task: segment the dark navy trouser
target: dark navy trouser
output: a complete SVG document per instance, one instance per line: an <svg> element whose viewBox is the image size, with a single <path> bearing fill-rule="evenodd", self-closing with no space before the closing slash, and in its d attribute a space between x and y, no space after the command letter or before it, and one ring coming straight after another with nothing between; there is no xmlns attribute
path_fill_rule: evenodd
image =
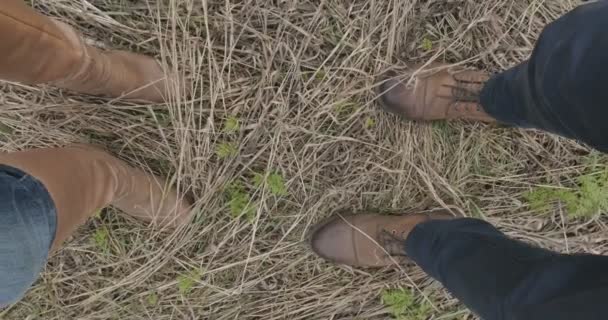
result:
<svg viewBox="0 0 608 320"><path fill-rule="evenodd" d="M485 320L608 320L608 257L589 255L564 255L533 247L510 239L484 221L473 219L457 219L450 221L430 221L417 226L406 241L406 253L431 276L439 281L458 299ZM547 26L542 33L530 60L492 78L483 89L481 103L486 111L500 121L517 126L541 129L581 141L602 151L608 152L608 0L581 6Z"/></svg>
<svg viewBox="0 0 608 320"><path fill-rule="evenodd" d="M475 219L465 218L445 221L430 221L416 226L406 241L406 252L425 272L442 283L453 295L483 319L489 320L608 320L608 257L589 255L572 255L558 254L510 239L485 221Z"/></svg>

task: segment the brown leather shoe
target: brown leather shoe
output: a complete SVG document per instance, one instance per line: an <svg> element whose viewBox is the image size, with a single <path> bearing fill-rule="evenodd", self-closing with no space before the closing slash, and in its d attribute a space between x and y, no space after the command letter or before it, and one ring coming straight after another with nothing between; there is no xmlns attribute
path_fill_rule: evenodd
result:
<svg viewBox="0 0 608 320"><path fill-rule="evenodd" d="M493 118L484 111L479 101L479 95L485 82L490 78L486 72L468 70L450 73L446 68L447 65L431 65L432 70L419 72L415 79L413 79L411 85L407 84L408 79L399 78L391 74L379 87L379 101L385 110L404 117L409 120L421 120L425 121L449 119L465 119L486 122L496 122ZM440 69L440 71L432 71Z"/></svg>
<svg viewBox="0 0 608 320"><path fill-rule="evenodd" d="M356 267L382 267L409 263L405 251L405 240L410 233L417 224L433 219L450 219L455 218L448 210L437 210L429 212L403 215L379 215L375 214L343 215L338 215L316 227L311 234L310 243L313 251L322 258L335 263L344 264Z"/></svg>

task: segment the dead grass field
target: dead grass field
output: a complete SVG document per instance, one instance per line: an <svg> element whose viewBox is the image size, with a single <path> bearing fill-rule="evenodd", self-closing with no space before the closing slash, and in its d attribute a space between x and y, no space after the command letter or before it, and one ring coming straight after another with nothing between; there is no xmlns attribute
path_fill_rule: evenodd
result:
<svg viewBox="0 0 608 320"><path fill-rule="evenodd" d="M512 236L562 252L607 252L607 220L596 217L574 220L558 205L546 210L531 210L524 193L543 185L571 188L578 177L592 170L589 159L605 164L607 159L574 142L534 131L467 123L407 123L376 110L374 88L383 71L431 61L446 61L498 72L526 59L542 26L579 4L572 0L223 0L32 0L34 8L70 22L100 46L129 49L157 56L193 81L194 99L186 100L178 87L170 105L138 105L77 95L48 88L1 83L1 135L3 151L90 141L101 144L133 163L169 176L196 194L198 217L190 227L166 235L108 209L90 221L51 259L40 280L22 302L0 313L1 319L265 319L390 319L390 312L380 300L386 288L410 289L421 303L427 297L433 306L425 315L430 319L473 319L466 309L414 266L398 270L359 270L327 264L309 252L305 237L313 224L339 210L402 210L444 207L493 222ZM242 208L244 216L233 217Z"/></svg>

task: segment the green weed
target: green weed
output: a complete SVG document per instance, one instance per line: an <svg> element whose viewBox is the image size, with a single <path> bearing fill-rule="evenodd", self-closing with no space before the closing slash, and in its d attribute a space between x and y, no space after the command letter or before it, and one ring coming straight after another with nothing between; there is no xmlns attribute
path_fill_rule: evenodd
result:
<svg viewBox="0 0 608 320"><path fill-rule="evenodd" d="M253 178L253 182L255 186L260 187L266 185L271 194L278 196L287 196L288 192L285 184L284 179L281 174L274 172L267 175L256 173Z"/></svg>
<svg viewBox="0 0 608 320"><path fill-rule="evenodd" d="M433 46L433 44L431 40L425 37L422 41L422 42L421 46L423 50L428 51L432 50Z"/></svg>
<svg viewBox="0 0 608 320"><path fill-rule="evenodd" d="M102 252L106 253L109 252L110 246L109 234L109 230L104 226L102 226L96 230L93 237L93 241L97 248L99 248Z"/></svg>
<svg viewBox="0 0 608 320"><path fill-rule="evenodd" d="M225 142L217 145L216 151L216 155L221 159L225 159L233 157L237 155L238 155L238 146L234 143L229 142Z"/></svg>
<svg viewBox="0 0 608 320"><path fill-rule="evenodd" d="M345 117L350 115L357 111L359 107L359 105L353 102L352 102L347 101L336 104L334 108L335 112L338 116Z"/></svg>
<svg viewBox="0 0 608 320"><path fill-rule="evenodd" d="M550 209L552 204L559 201L565 206L568 215L572 217L591 217L602 211L608 210L608 169L598 173L582 175L577 180L577 187L573 189L558 189L546 187L537 187L523 195L532 210L539 211L546 211Z"/></svg>
<svg viewBox="0 0 608 320"><path fill-rule="evenodd" d="M9 135L13 133L14 131L15 130L11 127L1 122L0 123L0 134Z"/></svg>
<svg viewBox="0 0 608 320"><path fill-rule="evenodd" d="M427 301L417 302L413 294L409 290L403 289L392 289L390 290L385 290L382 294L382 302L391 312L394 319L399 320L425 320L431 315L432 307Z"/></svg>
<svg viewBox="0 0 608 320"><path fill-rule="evenodd" d="M202 271L200 270L195 270L189 273L180 275L177 280L178 284L178 288L179 292L183 295L185 295L189 294L192 290L195 284L201 280L202 278Z"/></svg>
<svg viewBox="0 0 608 320"><path fill-rule="evenodd" d="M235 218L238 218L242 216L246 217L250 222L254 220L256 213L257 209L254 203L253 204L249 195L246 191L244 187L241 183L237 181L230 184L226 191L228 198L228 203L231 215Z"/></svg>
<svg viewBox="0 0 608 320"><path fill-rule="evenodd" d="M149 306L156 306L158 303L159 298L156 292L153 292L146 297L146 301Z"/></svg>
<svg viewBox="0 0 608 320"><path fill-rule="evenodd" d="M224 123L223 132L226 133L234 133L240 130L240 123L239 119L234 116L230 116Z"/></svg>
<svg viewBox="0 0 608 320"><path fill-rule="evenodd" d="M328 76L326 71L320 69L316 71L302 71L300 75L303 82L309 82L318 83L322 82L327 79Z"/></svg>
<svg viewBox="0 0 608 320"><path fill-rule="evenodd" d="M327 77L327 73L323 70L319 70L315 72L314 76L316 80L320 82L325 80Z"/></svg>
<svg viewBox="0 0 608 320"><path fill-rule="evenodd" d="M370 129L375 127L376 125L376 121L375 119L371 117L367 117L365 121L365 125L364 125L366 129Z"/></svg>

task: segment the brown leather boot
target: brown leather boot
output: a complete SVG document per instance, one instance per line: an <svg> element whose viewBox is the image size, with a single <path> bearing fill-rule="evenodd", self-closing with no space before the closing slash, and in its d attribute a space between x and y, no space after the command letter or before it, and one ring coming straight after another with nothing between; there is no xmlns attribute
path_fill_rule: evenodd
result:
<svg viewBox="0 0 608 320"><path fill-rule="evenodd" d="M446 69L446 65L432 65L432 70L441 69L440 71L420 71L409 87L407 83L407 79L403 80L393 76L389 77L379 88L379 101L385 110L404 117L409 120L421 120L425 121L449 119L464 119L487 122L497 121L484 111L479 101L479 96L484 84L490 78L487 73L479 71L461 71L451 73Z"/></svg>
<svg viewBox="0 0 608 320"><path fill-rule="evenodd" d="M168 82L158 62L151 58L142 55L121 51L103 51L85 44L80 35L69 26L38 13L26 5L23 0L2 0L0 7L0 56L0 79L30 84L50 84L63 88L87 94L154 102L163 102L168 94Z"/></svg>
<svg viewBox="0 0 608 320"><path fill-rule="evenodd" d="M169 187L160 179L143 171L132 167L102 150L88 145L75 145L64 148L37 149L0 155L0 163L14 167L23 171L38 179L45 186L56 206L58 220L55 240L53 245L55 249L81 224L97 211L109 205L113 205L132 216L164 226L174 227L187 223L191 216L191 203L176 193L175 189Z"/></svg>
<svg viewBox="0 0 608 320"><path fill-rule="evenodd" d="M356 267L378 267L393 266L397 264L405 264L409 262L404 251L405 241L409 234L417 224L433 219L454 219L453 215L446 210L437 210L432 212L403 215L385 215L369 214L349 215L345 216L339 215L320 225L311 233L310 242L313 251L322 258L335 263L344 264Z"/></svg>

